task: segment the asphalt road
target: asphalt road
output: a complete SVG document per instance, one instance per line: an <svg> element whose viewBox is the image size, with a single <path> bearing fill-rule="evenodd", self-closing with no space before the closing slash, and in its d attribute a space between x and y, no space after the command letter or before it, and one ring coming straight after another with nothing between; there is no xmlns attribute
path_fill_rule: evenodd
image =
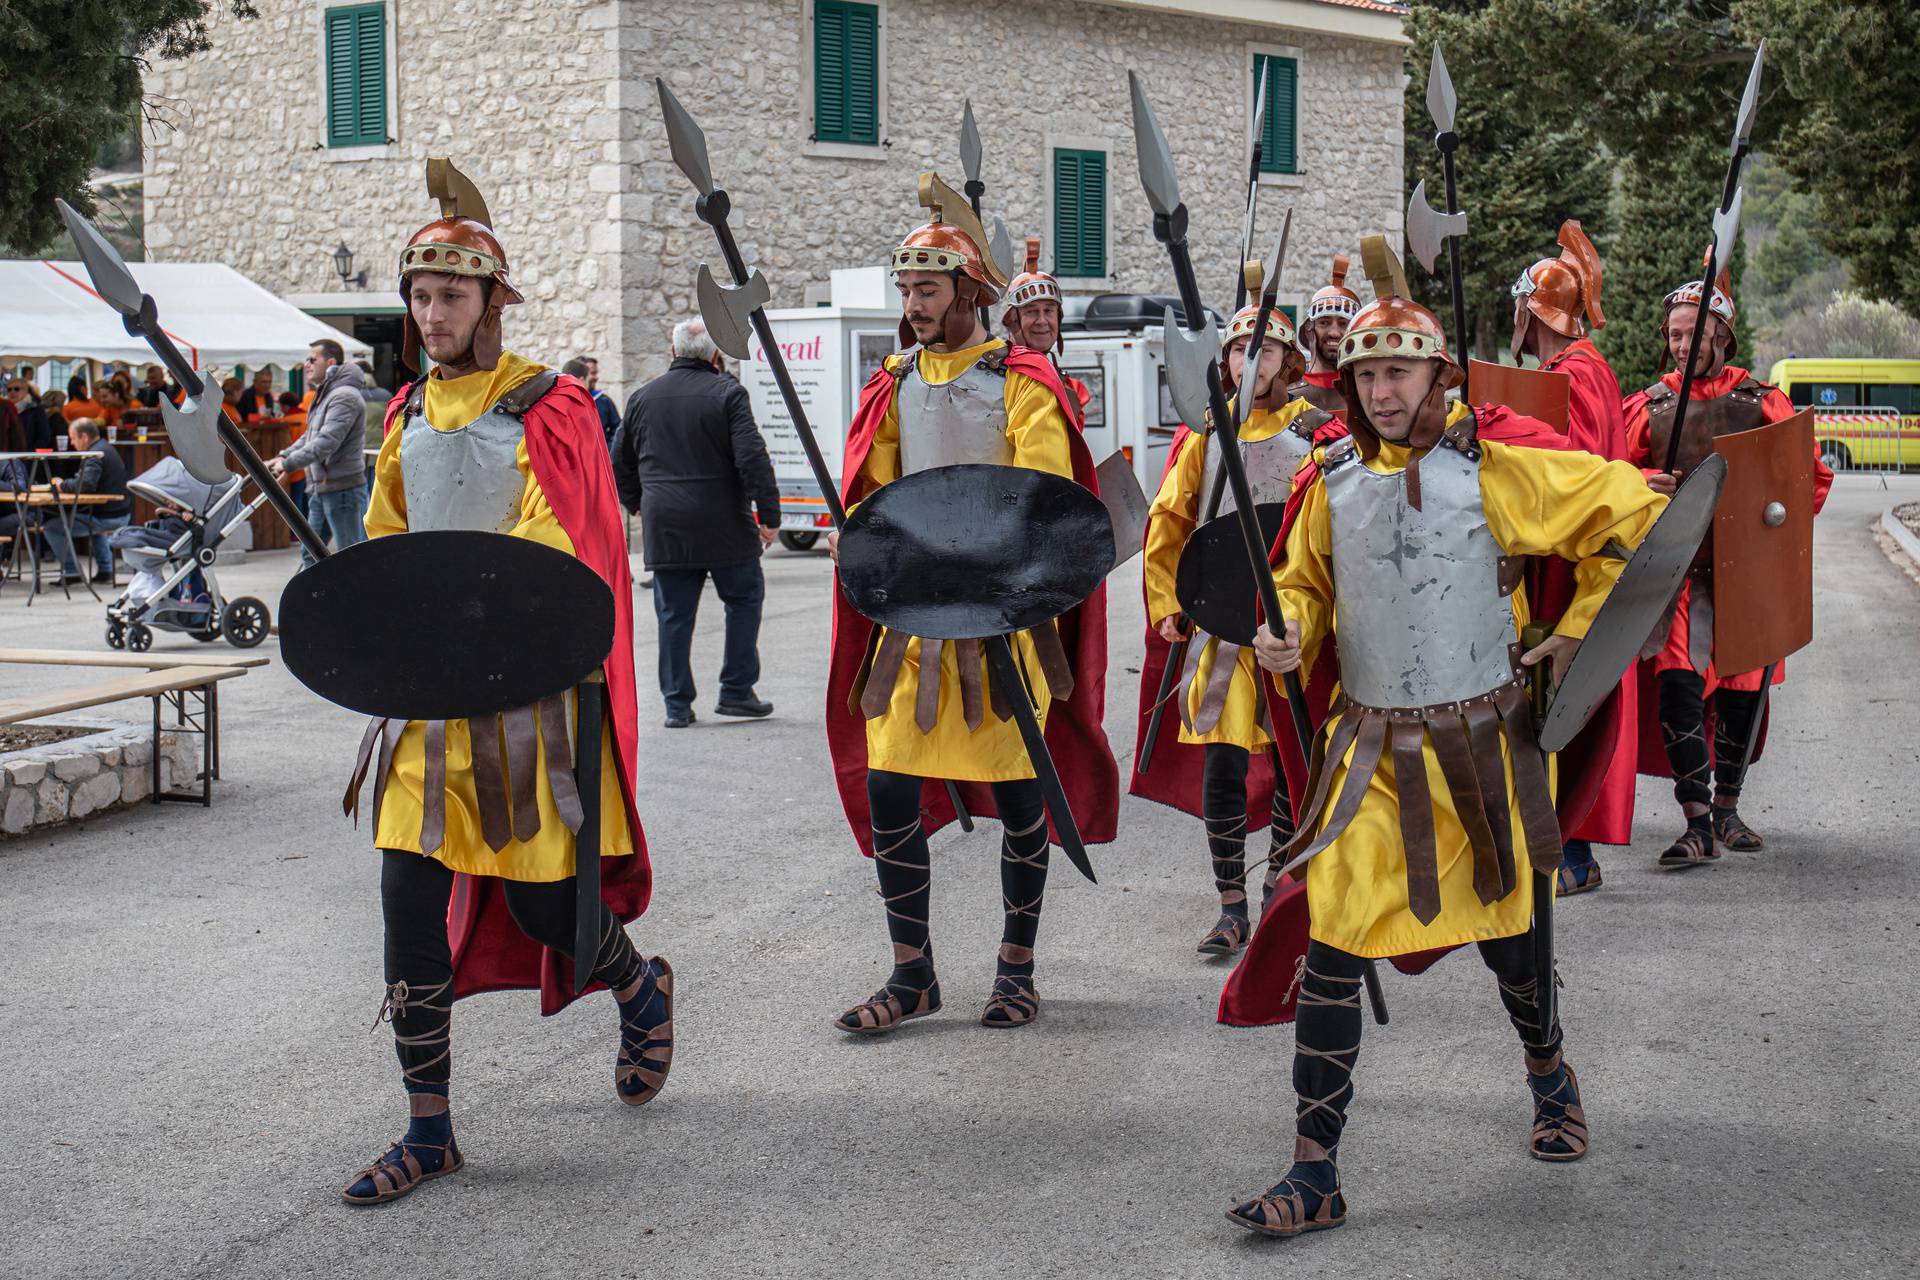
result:
<svg viewBox="0 0 1920 1280"><path fill-rule="evenodd" d="M1583 1163L1552 1167L1527 1159L1528 1090L1491 977L1467 954L1416 980L1388 974L1392 1026L1367 1030L1342 1165L1353 1214L1345 1230L1292 1242L1258 1241L1225 1222L1223 1208L1277 1178L1291 1149L1290 1030L1227 1030L1211 1018L1225 970L1194 955L1213 900L1198 822L1129 800L1119 843L1096 850L1098 888L1057 862L1040 939L1041 1020L1013 1033L977 1026L999 928L995 834L937 838L933 914L948 1011L883 1040L849 1040L828 1019L878 985L888 964L881 909L835 800L820 724L827 568L823 555L772 555L763 648L773 720L666 731L643 694L641 803L659 877L656 905L631 933L679 971L678 1049L670 1086L646 1109L613 1100L614 1010L603 996L543 1022L526 992L466 1001L455 1018L455 1114L468 1170L377 1211L343 1207L336 1190L400 1131L403 1110L388 1032L367 1032L382 994L376 859L338 804L360 723L304 693L276 663L223 693L225 777L212 809L146 806L0 850L0 1276L74 1276L1241 1276L1297 1267L1332 1276L1912 1276L1920 1125L1913 1099L1920 825L1920 591L1875 548L1867 525L1890 500L1920 496L1920 480L1845 478L1818 524L1818 636L1779 693L1772 740L1744 810L1770 848L1677 876L1652 867L1678 820L1662 784L1643 785L1636 846L1603 852L1607 887L1559 912L1570 1057L1580 1068L1595 1147ZM97 647L100 606L44 598L29 610L13 585L0 594L0 643ZM1137 562L1113 582L1109 725L1128 762L1139 648ZM278 553L227 572L228 588L276 598L294 557ZM696 646L705 716L719 659L719 609L711 594ZM0 693L54 679L45 669L0 669ZM642 689L655 656L643 598Z"/></svg>

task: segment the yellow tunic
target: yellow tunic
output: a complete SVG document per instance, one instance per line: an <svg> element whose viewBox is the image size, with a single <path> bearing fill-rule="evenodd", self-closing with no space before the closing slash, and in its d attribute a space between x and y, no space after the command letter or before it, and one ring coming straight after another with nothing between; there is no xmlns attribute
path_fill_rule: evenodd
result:
<svg viewBox="0 0 1920 1280"><path fill-rule="evenodd" d="M430 853L453 871L517 880L553 882L574 873L574 837L560 821L547 777L544 741L540 745L535 777L541 828L531 841L512 840L496 855L483 838L471 762L471 739L467 720L450 720L445 733L445 839L437 852L420 849L425 781L424 725L410 721L397 742L375 838L381 848ZM455 430L474 420L502 396L546 368L508 352L493 369L446 381L434 375L427 383L424 410L430 424L437 430ZM396 426L385 438L375 465L375 483L365 523L370 539L409 531L400 448L402 432ZM629 855L635 850L615 764L609 716L603 735L600 814L603 855ZM525 483L520 516L509 536L528 538L573 554L573 546L534 478L523 438L516 453Z"/></svg>
<svg viewBox="0 0 1920 1280"><path fill-rule="evenodd" d="M938 716L933 732L923 733L915 720L921 641L911 638L885 714L866 721L869 767L916 776L989 783L1035 777L1015 720L1001 721L991 710L991 697L980 728L970 730L962 710L955 645L942 645ZM1006 431L1015 464L1071 478L1070 427L1053 392L1037 381L1010 370L1005 379ZM858 475L871 488L900 478L898 404L890 404ZM929 384L941 384L961 376L984 355L1005 345L998 339L947 354L920 350L919 373ZM1039 720L1044 725L1050 698L1030 638L1023 633L1014 638L1014 652L1034 693ZM982 687L990 690L989 676L983 674ZM897 357L889 357L889 368L896 367Z"/></svg>
<svg viewBox="0 0 1920 1280"><path fill-rule="evenodd" d="M1472 887L1472 851L1430 742L1424 751L1433 813L1441 908L1431 925L1424 926L1411 914L1391 751L1384 754L1353 821L1331 845L1307 865L1311 937L1360 956L1383 957L1519 934L1529 928L1533 877L1521 873L1514 893L1483 907ZM1611 539L1630 549L1640 543L1665 504L1633 466L1586 454L1483 442L1479 482L1488 525L1501 550L1508 555L1557 555L1576 562L1576 595L1557 627L1558 634L1583 638L1625 562L1599 553ZM1306 665L1338 624L1334 615L1329 511L1324 485L1315 485L1305 496L1275 577L1285 615L1299 622ZM1383 475L1404 469L1408 449L1384 442L1375 458L1362 464ZM1516 635L1530 619L1524 589L1509 597ZM1517 805L1509 805L1516 855L1524 872L1522 821ZM1351 750L1332 774L1329 796L1340 795ZM1502 733L1508 796L1514 795L1510 760Z"/></svg>
<svg viewBox="0 0 1920 1280"><path fill-rule="evenodd" d="M1204 498L1201 492L1205 470L1205 451L1196 440L1183 447L1153 502L1143 561L1146 597L1151 625L1182 612L1174 587L1180 554L1197 526ZM1255 661L1251 649L1241 648L1236 656L1237 667L1229 683L1225 705L1217 723L1203 734L1188 728L1184 719L1179 728L1179 742L1193 744L1226 743L1251 752L1263 751L1272 739L1261 719ZM1272 437L1314 406L1297 397L1276 411L1253 410L1237 435L1240 440L1253 443ZM1198 716L1202 698L1213 671L1219 641L1209 636L1201 650L1186 695L1189 721Z"/></svg>

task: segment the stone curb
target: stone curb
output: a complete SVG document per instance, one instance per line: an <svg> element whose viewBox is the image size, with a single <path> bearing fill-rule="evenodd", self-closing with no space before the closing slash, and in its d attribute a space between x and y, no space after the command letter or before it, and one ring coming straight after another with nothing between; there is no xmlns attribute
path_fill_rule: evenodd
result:
<svg viewBox="0 0 1920 1280"><path fill-rule="evenodd" d="M1895 506L1890 505L1883 513L1880 521L1881 525L1898 546L1918 565L1920 565L1920 538L1915 535L1895 513Z"/></svg>

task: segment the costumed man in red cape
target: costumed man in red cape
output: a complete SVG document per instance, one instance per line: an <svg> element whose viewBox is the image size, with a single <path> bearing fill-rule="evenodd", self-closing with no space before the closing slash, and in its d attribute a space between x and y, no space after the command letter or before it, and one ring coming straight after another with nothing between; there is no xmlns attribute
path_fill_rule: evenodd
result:
<svg viewBox="0 0 1920 1280"><path fill-rule="evenodd" d="M612 991L620 1019L613 1088L622 1103L644 1104L663 1087L671 1060L672 969L636 952L622 925L644 911L652 884L644 839L634 804L637 727L629 571L622 514L596 411L584 385L503 349L502 308L521 301L484 203L470 182L445 160L429 160L429 193L441 199L442 215L412 236L400 259L404 362L432 371L403 389L389 405L366 524L370 539L432 529L484 530L538 541L578 557L605 579L615 602L615 640L603 668L606 704L600 800L602 921L592 978ZM387 995L380 1014L392 1023L411 1119L406 1134L341 1193L353 1205L386 1202L462 1167L449 1103L451 1009L458 997L505 988L540 988L544 1015L566 1006L574 990L575 838L584 812L571 768L571 693L484 720L373 721L363 743L346 804L357 807L360 784L372 769L375 843L381 849Z"/></svg>
<svg viewBox="0 0 1920 1280"><path fill-rule="evenodd" d="M1266 687L1272 682L1257 671L1252 650L1198 631L1189 638L1175 585L1180 558L1222 480L1222 462L1212 436L1182 429L1173 442L1162 481L1148 516L1143 571L1151 660L1142 664L1140 733L1144 736L1170 655L1198 652L1189 683L1177 696L1178 726L1174 740L1155 744L1149 767L1132 778L1132 793L1171 804L1202 819L1221 914L1196 947L1204 955L1234 955L1251 937L1244 848L1249 830L1268 827L1273 850L1283 847L1295 834L1288 788L1276 783L1272 762L1275 740ZM1270 309L1256 372L1248 376L1245 355L1262 309L1256 300L1231 317L1223 341L1222 377L1230 396L1252 396L1250 412L1238 431L1240 451L1255 504L1284 503L1317 438L1336 438L1341 431L1332 414L1290 394L1303 366L1293 327L1283 311ZM1269 860L1262 909L1272 898L1279 863ZM1231 489L1223 489L1215 518L1236 511ZM1250 774L1259 802L1250 806Z"/></svg>
<svg viewBox="0 0 1920 1280"><path fill-rule="evenodd" d="M1085 382L1067 375L1058 366L1058 353L1065 348L1062 327L1063 294L1055 277L1039 270L1040 238L1029 236L1026 241L1026 254L1023 269L1007 285L1001 321L1013 345L1028 347L1047 356L1073 397L1075 426L1084 428L1086 411L1092 392Z"/></svg>
<svg viewBox="0 0 1920 1280"><path fill-rule="evenodd" d="M1297 482L1297 505L1275 580L1286 622L1280 636L1263 625L1254 645L1262 668L1295 671L1330 643L1338 650L1341 687L1315 750L1313 774L1289 866L1306 871L1311 937L1302 970L1293 1076L1297 1096L1294 1160L1279 1183L1228 1211L1231 1221L1265 1235L1287 1236L1341 1225L1348 1211L1335 1164L1359 1049L1364 961L1476 942L1521 1041L1534 1104L1529 1153L1543 1160L1569 1161L1584 1155L1588 1138L1576 1079L1561 1055L1561 1033L1536 1008L1542 981L1531 936L1533 876L1558 868L1561 843L1548 766L1535 743L1524 667L1546 660L1563 670L1626 561L1613 553L1639 545L1665 504L1631 467L1575 451L1516 446L1480 433L1512 412L1445 401L1462 377L1434 315L1406 298L1396 263L1392 290L1361 311L1342 342L1340 365L1351 437L1318 450L1318 466ZM1523 654L1517 638L1533 614L1515 558L1546 554L1575 561L1578 590L1548 641ZM1536 421L1504 434L1552 433Z"/></svg>
<svg viewBox="0 0 1920 1280"><path fill-rule="evenodd" d="M1341 341L1361 305L1358 295L1344 285L1352 262L1348 253L1335 254L1329 284L1318 289L1310 300L1302 318L1302 337L1307 356L1306 370L1298 382L1289 389L1292 395L1305 399L1314 406L1334 414L1343 414L1347 404L1340 391L1337 364Z"/></svg>
<svg viewBox="0 0 1920 1280"><path fill-rule="evenodd" d="M1641 771L1657 776L1670 772L1687 827L1657 860L1662 867L1685 868L1718 860L1723 849L1749 853L1763 848L1763 839L1738 814L1746 746L1760 710L1763 669L1725 674L1714 665L1712 559L1697 560L1676 600L1670 625L1656 634L1642 652L1656 692L1650 697L1642 681L1642 744L1649 738L1645 704L1655 703L1661 750L1643 745L1638 754ZM1623 410L1631 457L1647 471L1649 485L1666 494L1713 449L1713 438L1785 420L1796 412L1786 395L1730 362L1736 353L1735 312L1728 275L1723 270L1711 291L1702 321L1703 281L1689 281L1667 295L1664 309L1662 366L1686 362L1696 324L1710 326L1700 342L1674 475L1663 473L1682 379L1680 368L1664 372L1656 384L1625 399ZM1817 457L1814 463L1814 511L1823 506L1834 475ZM1773 684L1785 680L1784 660L1774 668Z"/></svg>
<svg viewBox="0 0 1920 1280"><path fill-rule="evenodd" d="M853 1034L881 1034L942 1007L928 925L930 878L928 836L955 816L940 781L952 781L970 812L1000 818L1004 923L994 983L980 1020L986 1027L1020 1027L1038 1014L1034 952L1049 860L1050 832L1042 795L1016 723L987 678L981 642L926 640L880 627L858 615L838 589L826 711L829 740L843 806L860 846L874 859L893 955L893 971L875 995L840 1014L834 1025ZM994 339L980 322L980 308L997 300L1004 285L982 248L986 238L961 197L929 174L921 189L932 220L909 234L891 256L890 269L902 299L902 352L889 356L863 389L848 437L841 483L849 508L899 477L935 467L979 463L1036 468L1095 487L1092 463L1075 422L1074 400L1043 353ZM1020 633L1012 640L1070 804L1087 844L1112 841L1117 820L1118 770L1102 727L1105 669L1105 588L1051 624Z"/></svg>
<svg viewBox="0 0 1920 1280"><path fill-rule="evenodd" d="M1572 446L1608 460L1626 460L1629 452L1617 377L1589 335L1603 326L1601 259L1577 220L1568 219L1559 229L1560 256L1540 259L1525 269L1511 289L1516 304L1511 350L1516 361L1532 355L1542 370L1564 372L1569 379L1567 440ZM1592 851L1592 844L1630 845L1637 771L1635 761L1638 727L1638 676L1630 671L1604 713L1597 715L1560 757L1563 777L1574 755L1595 759L1599 777L1591 805L1584 816L1569 815L1561 806L1565 842L1558 889L1563 896L1599 888L1603 877ZM1574 582L1566 562L1550 561L1535 583L1539 616L1557 617L1574 592Z"/></svg>

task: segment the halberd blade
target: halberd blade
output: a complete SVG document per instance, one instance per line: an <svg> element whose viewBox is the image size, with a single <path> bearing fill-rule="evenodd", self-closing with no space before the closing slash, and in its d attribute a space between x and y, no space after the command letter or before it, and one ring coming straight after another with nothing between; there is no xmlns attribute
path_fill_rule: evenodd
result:
<svg viewBox="0 0 1920 1280"><path fill-rule="evenodd" d="M1257 85L1256 94L1249 117L1249 128L1247 153L1250 159L1263 134L1267 101L1267 91L1272 61L1262 59L1261 75Z"/></svg>
<svg viewBox="0 0 1920 1280"><path fill-rule="evenodd" d="M1143 189L1156 215L1170 216L1181 203L1178 182L1165 136L1145 95L1144 88L1137 72L1128 71L1137 158Z"/></svg>
<svg viewBox="0 0 1920 1280"><path fill-rule="evenodd" d="M705 137L703 131L660 77L655 77L668 137L671 156L677 166L702 195L710 195L714 189Z"/></svg>
<svg viewBox="0 0 1920 1280"><path fill-rule="evenodd" d="M226 448L219 436L219 425L223 417L223 403L218 389L209 383L198 399L186 398L177 406L164 396L158 401L172 451L195 479L210 485L224 484L230 477Z"/></svg>
<svg viewBox="0 0 1920 1280"><path fill-rule="evenodd" d="M1426 97L1426 102L1437 131L1442 133L1451 132L1454 127L1457 98L1440 44L1436 40L1431 61Z"/></svg>
<svg viewBox="0 0 1920 1280"><path fill-rule="evenodd" d="M1271 255L1264 266L1263 298L1270 303L1277 294L1290 231L1292 209L1289 205L1283 216L1283 224Z"/></svg>
<svg viewBox="0 0 1920 1280"><path fill-rule="evenodd" d="M1730 263L1739 226L1744 198L1744 187L1736 187L1733 199L1726 210L1716 212L1712 221L1717 257L1722 265Z"/></svg>
<svg viewBox="0 0 1920 1280"><path fill-rule="evenodd" d="M751 314L770 300L770 285L757 269L750 270L746 283L736 286L721 286L704 262L697 271L696 288L701 314L709 335L720 349L731 357L744 362L750 358Z"/></svg>
<svg viewBox="0 0 1920 1280"><path fill-rule="evenodd" d="M1207 371L1217 357L1220 347L1217 322L1210 313L1200 331L1188 331L1177 323L1175 310L1169 305L1164 316L1164 356L1170 398L1181 421L1194 431L1206 431L1210 404Z"/></svg>
<svg viewBox="0 0 1920 1280"><path fill-rule="evenodd" d="M1451 236L1464 236L1468 227L1465 212L1448 214L1434 210L1427 201L1423 179L1416 186L1408 205L1406 234L1409 247L1415 257L1430 274L1436 274L1435 261L1444 240Z"/></svg>
<svg viewBox="0 0 1920 1280"><path fill-rule="evenodd" d="M982 141L969 100L964 103L960 147L964 173L969 183L980 180L983 155Z"/></svg>
<svg viewBox="0 0 1920 1280"><path fill-rule="evenodd" d="M135 317L141 312L143 293L117 249L85 218L63 200L55 199L56 206L76 245L96 293L125 317Z"/></svg>
<svg viewBox="0 0 1920 1280"><path fill-rule="evenodd" d="M994 227L989 242L988 251L1002 278L1010 280L1014 273L1014 262L1011 238L1003 219L996 215L994 221Z"/></svg>
<svg viewBox="0 0 1920 1280"><path fill-rule="evenodd" d="M1736 123L1729 155L1736 154L1748 146L1757 110L1757 100L1762 76L1766 41L1762 40L1757 48L1736 118Z"/></svg>

